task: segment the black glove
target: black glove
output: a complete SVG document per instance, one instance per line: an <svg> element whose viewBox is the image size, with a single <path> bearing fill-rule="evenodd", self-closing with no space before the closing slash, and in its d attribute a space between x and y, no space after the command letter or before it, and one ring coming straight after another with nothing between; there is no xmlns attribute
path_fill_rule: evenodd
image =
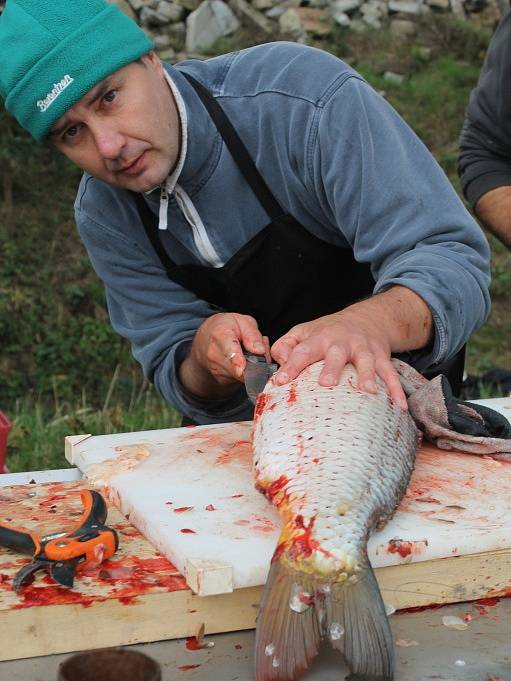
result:
<svg viewBox="0 0 511 681"><path fill-rule="evenodd" d="M511 425L506 418L499 413L487 407L458 400L453 394L449 383L445 376L440 376L443 399L447 413L447 419L450 426L456 432L477 437L501 438L506 439L511 438Z"/></svg>

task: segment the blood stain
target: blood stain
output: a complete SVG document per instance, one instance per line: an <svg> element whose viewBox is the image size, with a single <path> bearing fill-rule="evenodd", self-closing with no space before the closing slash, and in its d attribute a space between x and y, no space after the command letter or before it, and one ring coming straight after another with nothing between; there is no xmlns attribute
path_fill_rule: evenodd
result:
<svg viewBox="0 0 511 681"><path fill-rule="evenodd" d="M397 553L403 558L404 558L412 554L412 543L408 541L403 541L399 539L391 539L388 544L387 549L387 553Z"/></svg>
<svg viewBox="0 0 511 681"><path fill-rule="evenodd" d="M237 440L224 450L222 454L217 457L216 462L218 464L228 464L232 463L251 464L252 458L252 448L250 440Z"/></svg>
<svg viewBox="0 0 511 681"><path fill-rule="evenodd" d="M195 651L203 649L196 637L188 637L186 640L186 647L188 650Z"/></svg>
<svg viewBox="0 0 511 681"><path fill-rule="evenodd" d="M206 511L214 511L216 510L213 504L208 504L205 508Z"/></svg>
<svg viewBox="0 0 511 681"><path fill-rule="evenodd" d="M297 400L297 395L296 386L293 384L291 384L288 394L287 402L290 404L295 403Z"/></svg>
<svg viewBox="0 0 511 681"><path fill-rule="evenodd" d="M493 598L488 598L478 599L476 602L477 604L485 606L494 606L498 604L500 600L500 598L496 597L491 597Z"/></svg>
<svg viewBox="0 0 511 681"><path fill-rule="evenodd" d="M200 664L194 664L192 665L182 665L177 668L183 671L187 671L190 670L195 669L201 666Z"/></svg>
<svg viewBox="0 0 511 681"><path fill-rule="evenodd" d="M254 420L257 421L260 417L264 411L267 405L270 398L267 393L260 393L258 397L256 402L254 416Z"/></svg>
<svg viewBox="0 0 511 681"><path fill-rule="evenodd" d="M193 530L188 528L183 528L179 530L181 533L190 534L195 534L197 533Z"/></svg>
<svg viewBox="0 0 511 681"><path fill-rule="evenodd" d="M186 507L181 507L173 509L173 512L176 513L183 513L191 510L195 507L192 506L188 507L184 506Z"/></svg>

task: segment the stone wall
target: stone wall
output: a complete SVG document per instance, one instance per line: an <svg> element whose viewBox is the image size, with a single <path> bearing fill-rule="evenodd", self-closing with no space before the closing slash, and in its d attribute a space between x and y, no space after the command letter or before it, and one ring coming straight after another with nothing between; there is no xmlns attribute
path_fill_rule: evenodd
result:
<svg viewBox="0 0 511 681"><path fill-rule="evenodd" d="M257 29L260 34L272 39L283 37L303 42L307 40L308 35L318 38L329 36L336 24L353 31L361 32L386 26L398 37L413 36L417 31L417 20L427 14L451 15L474 22L480 26L493 30L502 14L509 8L508 0L225 0L132 0L107 0L115 3L127 14L137 21L154 41L159 55L163 60L171 62L183 59L188 55L201 56L217 39L234 33L243 25ZM0 13L6 1L0 0Z"/></svg>
<svg viewBox="0 0 511 681"><path fill-rule="evenodd" d="M198 54L207 49L219 38L234 33L242 24L254 27L262 34L274 38L282 36L305 42L308 34L317 37L324 37L331 33L335 24L357 32L389 26L391 31L397 36L411 36L417 32L417 20L427 14L451 15L472 21L478 25L493 30L504 11L508 10L508 0L225 0L127 0L111 0L136 19L155 41L160 56L167 61L183 58L187 54Z"/></svg>

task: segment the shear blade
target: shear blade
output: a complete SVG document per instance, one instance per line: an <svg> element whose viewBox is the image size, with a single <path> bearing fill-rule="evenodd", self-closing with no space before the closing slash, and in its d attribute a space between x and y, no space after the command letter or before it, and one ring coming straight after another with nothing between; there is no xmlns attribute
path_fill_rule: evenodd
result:
<svg viewBox="0 0 511 681"><path fill-rule="evenodd" d="M13 583L13 587L15 591L19 591L25 585L33 580L33 576L35 572L45 567L45 565L38 561L32 561L28 563L19 570L14 578Z"/></svg>
<svg viewBox="0 0 511 681"><path fill-rule="evenodd" d="M77 561L69 561L65 562L61 562L53 563L50 567L50 574L56 582L65 587L71 588L73 585Z"/></svg>

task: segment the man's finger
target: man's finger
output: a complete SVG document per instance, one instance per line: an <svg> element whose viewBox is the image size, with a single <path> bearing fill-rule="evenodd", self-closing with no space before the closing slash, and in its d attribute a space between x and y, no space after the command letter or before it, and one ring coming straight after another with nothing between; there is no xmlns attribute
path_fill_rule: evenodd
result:
<svg viewBox="0 0 511 681"><path fill-rule="evenodd" d="M246 361L244 356L243 349L239 340L235 337L223 338L219 345L219 346L217 363L226 370L228 374L239 379L242 376L245 366Z"/></svg>
<svg viewBox="0 0 511 681"><path fill-rule="evenodd" d="M270 349L270 344L268 336L263 336L263 340L265 349L264 354L266 362L269 364L273 361L272 360Z"/></svg>
<svg viewBox="0 0 511 681"><path fill-rule="evenodd" d="M408 405L406 397L398 374L390 361L385 360L378 364L376 369L378 374L386 385L389 396L394 403L404 410L408 410Z"/></svg>
<svg viewBox="0 0 511 681"><path fill-rule="evenodd" d="M246 351L253 354L262 355L265 353L266 347L263 335L262 335L254 318L247 315L236 315L236 318L238 330L238 336L243 347Z"/></svg>
<svg viewBox="0 0 511 681"><path fill-rule="evenodd" d="M288 360L293 350L299 342L298 338L290 334L286 334L275 342L271 348L271 355L280 365L284 365Z"/></svg>
<svg viewBox="0 0 511 681"><path fill-rule="evenodd" d="M248 352L252 354L260 355L264 355L266 351L266 347L263 338L261 334L257 335L259 336L248 335L242 336L242 344L244 349Z"/></svg>
<svg viewBox="0 0 511 681"><path fill-rule="evenodd" d="M277 372L274 379L277 385L282 385L296 378L306 367L323 358L321 343L315 343L311 344L303 342L297 344L290 354L288 361L283 364Z"/></svg>
<svg viewBox="0 0 511 681"><path fill-rule="evenodd" d="M334 346L329 349L325 359L325 363L318 380L319 384L322 386L328 387L337 385L342 372L348 360L348 356L346 350L339 346Z"/></svg>
<svg viewBox="0 0 511 681"><path fill-rule="evenodd" d="M375 364L376 361L374 355L368 350L360 350L354 355L352 360L357 372L358 380L358 389L362 391L374 394L377 392Z"/></svg>

